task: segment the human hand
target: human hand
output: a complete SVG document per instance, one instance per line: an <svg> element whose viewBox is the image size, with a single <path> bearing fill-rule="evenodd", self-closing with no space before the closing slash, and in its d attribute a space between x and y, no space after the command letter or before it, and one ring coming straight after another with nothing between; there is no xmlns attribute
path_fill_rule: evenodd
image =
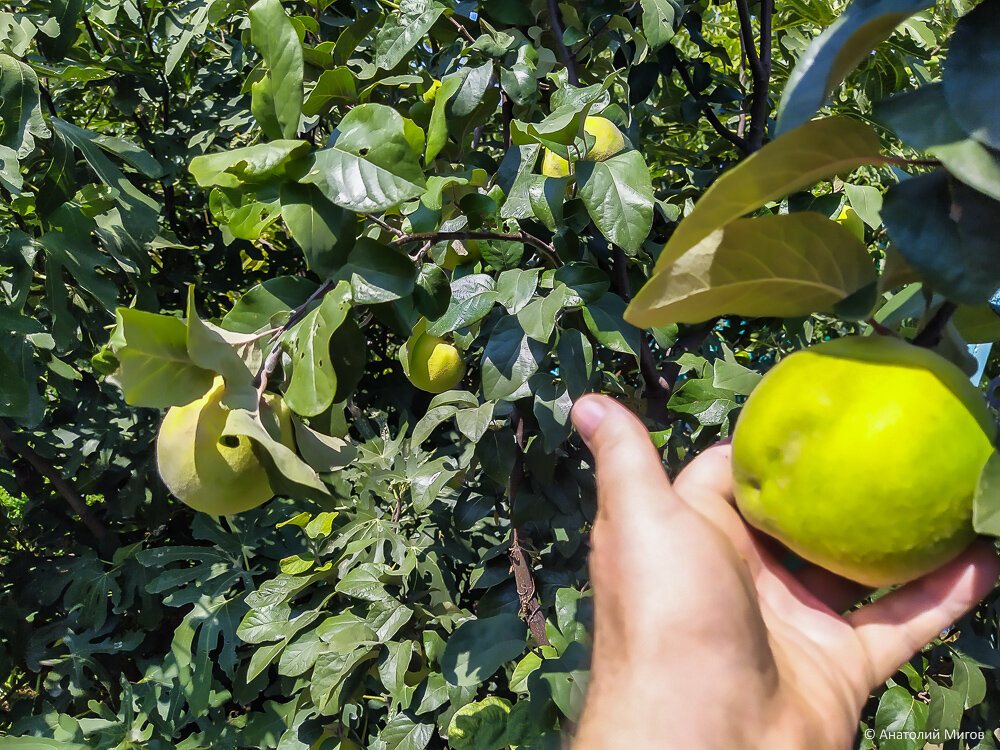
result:
<svg viewBox="0 0 1000 750"><path fill-rule="evenodd" d="M670 483L644 426L623 406L605 396L584 396L574 406L571 418L595 457L599 508L593 531L590 568L596 610L591 683L572 750L651 749L716 750L786 749L843 750L852 746L866 697L916 652L993 589L1000 572L1000 562L991 543L977 542L950 564L843 616L868 590L810 564L793 573L784 568L772 551L775 543L746 526L733 504L730 445L719 444L703 452Z"/></svg>

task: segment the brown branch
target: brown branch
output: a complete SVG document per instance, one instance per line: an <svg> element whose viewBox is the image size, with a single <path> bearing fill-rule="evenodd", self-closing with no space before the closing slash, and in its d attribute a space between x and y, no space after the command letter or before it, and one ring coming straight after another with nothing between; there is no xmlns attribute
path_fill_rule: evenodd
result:
<svg viewBox="0 0 1000 750"><path fill-rule="evenodd" d="M258 399L260 399L267 387L270 378L276 369L282 353L282 348L277 342L281 335L287 331L304 317L307 309L312 302L321 297L333 289L335 285L332 280L327 280L304 302L293 311L288 320L273 333L270 343L272 347L257 373L252 381L258 392Z"/></svg>
<svg viewBox="0 0 1000 750"><path fill-rule="evenodd" d="M109 534L90 512L84 499L72 484L66 480L55 467L28 445L20 441L6 419L0 419L0 440L7 449L21 456L41 475L47 479L99 542L103 544L109 541Z"/></svg>
<svg viewBox="0 0 1000 750"><path fill-rule="evenodd" d="M444 231L407 234L393 240L388 244L396 246L412 242L434 242L448 240L463 240L474 239L497 240L519 242L534 248L551 263L555 266L561 265L554 247L550 244L523 231L515 233L485 232L469 231Z"/></svg>
<svg viewBox="0 0 1000 750"><path fill-rule="evenodd" d="M447 15L448 19L457 30L470 42L475 43L476 40L465 27L465 26L451 15Z"/></svg>
<svg viewBox="0 0 1000 750"><path fill-rule="evenodd" d="M928 322L912 341L913 345L929 348L936 346L941 340L944 329L957 308L956 304L950 301L945 301Z"/></svg>
<svg viewBox="0 0 1000 750"><path fill-rule="evenodd" d="M369 219L374 223L398 237L406 237L405 232L397 228L390 225L380 218L370 214L364 214L365 218Z"/></svg>
<svg viewBox="0 0 1000 750"><path fill-rule="evenodd" d="M909 159L898 157L885 156L881 158L882 163L898 166L924 166L939 167L943 164L939 160L931 159Z"/></svg>
<svg viewBox="0 0 1000 750"><path fill-rule="evenodd" d="M753 37L753 29L747 0L736 0L740 21L740 34L752 78L752 91L750 113L750 127L747 139L747 153L753 153L761 148L766 130L769 111L769 86L771 71L771 54L772 32L773 0L760 0L760 50L758 54Z"/></svg>
<svg viewBox="0 0 1000 750"><path fill-rule="evenodd" d="M551 645L545 631L545 618L537 598L535 585L530 562L521 543L518 530L511 524L511 545L508 553L520 603L520 612L525 618L536 643L541 646ZM523 422L515 406L511 416L517 450L508 488L508 518L523 477L523 459L524 439Z"/></svg>
<svg viewBox="0 0 1000 750"><path fill-rule="evenodd" d="M579 80L573 55L566 46L563 40L563 32L557 0L547 0L547 4L549 16L553 33L555 37L558 50L561 59L567 70L568 78L569 83L574 86L579 86Z"/></svg>
<svg viewBox="0 0 1000 750"><path fill-rule="evenodd" d="M721 121L712 108L709 102L696 91L692 80L683 60L675 53L675 67L686 89L691 96L700 106L705 117L716 132L743 152L747 152L747 145L744 139L727 128Z"/></svg>

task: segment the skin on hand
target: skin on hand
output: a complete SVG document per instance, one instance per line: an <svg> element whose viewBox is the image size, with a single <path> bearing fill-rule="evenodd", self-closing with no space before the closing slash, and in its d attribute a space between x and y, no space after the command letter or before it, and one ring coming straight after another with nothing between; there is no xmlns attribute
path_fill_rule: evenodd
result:
<svg viewBox="0 0 1000 750"><path fill-rule="evenodd" d="M644 425L625 408L606 396L584 396L574 406L571 418L595 457L599 510L592 534L590 566L596 612L591 682L572 750L763 749L848 750L854 741L862 708L868 696L916 652L991 591L1000 575L1000 564L992 544L978 541L950 564L843 616L868 590L810 564L792 573L780 564L775 543L746 526L733 504L730 446L722 443L703 452L670 483Z"/></svg>

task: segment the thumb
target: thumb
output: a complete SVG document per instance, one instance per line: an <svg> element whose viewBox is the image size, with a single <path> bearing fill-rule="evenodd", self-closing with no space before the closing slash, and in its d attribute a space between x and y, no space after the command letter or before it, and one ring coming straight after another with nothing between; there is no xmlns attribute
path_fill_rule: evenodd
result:
<svg viewBox="0 0 1000 750"><path fill-rule="evenodd" d="M644 518L652 511L662 511L666 505L679 504L680 500L673 492L658 453L649 438L648 431L635 415L610 397L590 394L582 397L572 406L571 419L595 458L599 509L606 518Z"/></svg>

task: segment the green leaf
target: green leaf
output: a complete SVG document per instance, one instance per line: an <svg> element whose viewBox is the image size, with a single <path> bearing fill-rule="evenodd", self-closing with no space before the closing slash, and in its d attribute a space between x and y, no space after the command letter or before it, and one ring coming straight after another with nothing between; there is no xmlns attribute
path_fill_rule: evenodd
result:
<svg viewBox="0 0 1000 750"><path fill-rule="evenodd" d="M297 132L303 104L303 60L302 47L294 27L282 7L280 0L258 0L249 10L252 41L260 53L269 72L270 88L273 104L273 110L283 138L294 138Z"/></svg>
<svg viewBox="0 0 1000 750"><path fill-rule="evenodd" d="M555 327L557 317L561 311L568 295L573 294L563 285L559 285L545 297L538 297L517 313L517 318L522 328L528 336L542 343L547 343L551 337Z"/></svg>
<svg viewBox="0 0 1000 750"><path fill-rule="evenodd" d="M255 286L245 293L222 320L222 326L228 330L244 333L255 333L260 330L272 328L284 323L293 309L304 303L317 288L317 284L313 281L299 276L281 276L270 279Z"/></svg>
<svg viewBox="0 0 1000 750"><path fill-rule="evenodd" d="M188 169L199 185L203 187L217 186L231 188L239 188L244 183L260 183L285 175L289 163L307 154L310 147L309 142L296 140L277 140L247 147L198 156L191 160Z"/></svg>
<svg viewBox="0 0 1000 750"><path fill-rule="evenodd" d="M994 452L985 463L981 472L973 500L973 527L979 533L996 537L1000 537L1000 453Z"/></svg>
<svg viewBox="0 0 1000 750"><path fill-rule="evenodd" d="M636 252L648 235L652 224L653 208L653 190L648 167L639 151L628 151L601 162L579 161L576 165L576 173L580 188L580 195L589 214L603 235L629 252Z"/></svg>
<svg viewBox="0 0 1000 750"><path fill-rule="evenodd" d="M876 280L876 271L864 247L850 230L818 213L804 212L733 221L712 233L670 266L657 272L635 297L625 318L641 327L660 326L678 322L699 322L720 315L791 317L832 310L835 305Z"/></svg>
<svg viewBox="0 0 1000 750"><path fill-rule="evenodd" d="M225 379L227 394L224 401L227 406L255 407L257 399L255 390L251 384L251 375L248 365L237 353L231 341L239 337L201 319L197 312L195 304L195 290L192 284L188 289L187 302L187 352L195 365L222 375Z"/></svg>
<svg viewBox="0 0 1000 750"><path fill-rule="evenodd" d="M968 12L956 23L945 62L943 80L944 92L952 114L971 137L995 149L1000 149L1000 47L996 44L1000 32L1000 17L996 0L987 0Z"/></svg>
<svg viewBox="0 0 1000 750"><path fill-rule="evenodd" d="M537 371L545 353L545 345L528 337L515 317L508 316L501 319L491 333L483 351L482 362L482 373L483 395L489 400L514 400L528 393L527 387L528 379Z"/></svg>
<svg viewBox="0 0 1000 750"><path fill-rule="evenodd" d="M841 117L833 117L810 122L774 140L727 172L712 184L677 228L658 258L655 271L663 270L717 229L770 201L813 184L819 180L850 171L861 165L881 162L878 136L866 125Z"/></svg>
<svg viewBox="0 0 1000 750"><path fill-rule="evenodd" d="M626 304L617 294L607 293L596 301L589 304L582 310L587 327L601 345L618 352L637 357L640 344L640 331L633 325L625 320Z"/></svg>
<svg viewBox="0 0 1000 750"><path fill-rule="evenodd" d="M976 662L969 657L953 650L952 655L953 663L952 686L963 701L965 708L970 708L979 704L986 698L987 684L981 668Z"/></svg>
<svg viewBox="0 0 1000 750"><path fill-rule="evenodd" d="M445 10L445 6L433 0L411 0L400 5L398 10L390 14L388 21L381 26L375 40L375 64L385 69L394 69L406 55L429 30Z"/></svg>
<svg viewBox="0 0 1000 750"><path fill-rule="evenodd" d="M399 713L385 725L379 734L379 739L386 750L422 750L427 747L434 733L434 724L424 724L416 723L404 713Z"/></svg>
<svg viewBox="0 0 1000 750"><path fill-rule="evenodd" d="M1000 203L952 179L942 169L934 172L909 178L891 188L886 194L881 215L889 234L910 267L938 291L950 299L963 304L977 304L986 302L1000 285L1000 256L996 253L995 238L1000 235Z"/></svg>
<svg viewBox="0 0 1000 750"><path fill-rule="evenodd" d="M934 0L871 0L852 2L824 32L814 39L799 60L788 80L778 107L777 135L781 136L806 123L823 104L829 95L845 78L876 46L889 37L897 26L911 15L932 5Z"/></svg>
<svg viewBox="0 0 1000 750"><path fill-rule="evenodd" d="M681 22L684 12L683 3L678 0L641 0L642 12L642 31L652 49L657 50L667 44L673 37Z"/></svg>
<svg viewBox="0 0 1000 750"><path fill-rule="evenodd" d="M455 629L447 641L445 650L441 658L441 670L449 684L460 686L472 686L480 684L489 678L504 664L522 655L526 642L526 626L515 613L505 613L488 618L468 620Z"/></svg>
<svg viewBox="0 0 1000 750"><path fill-rule="evenodd" d="M498 298L493 278L486 274L472 274L455 279L451 285L451 300L445 313L437 320L427 326L426 332L436 337L466 327L484 318L494 306Z"/></svg>
<svg viewBox="0 0 1000 750"><path fill-rule="evenodd" d="M116 312L116 327L111 337L111 344L120 363L119 369L111 379L121 390L129 405L153 408L163 408L190 403L205 394L211 385L215 373L194 364L187 352L187 333L185 324L177 318L126 308L118 308Z"/></svg>
<svg viewBox="0 0 1000 750"><path fill-rule="evenodd" d="M31 68L10 55L0 53L0 120L3 124L0 134L0 144L14 150L18 159L22 159L28 156L34 148L36 138L48 139L51 134L42 116L40 96L37 76Z"/></svg>
<svg viewBox="0 0 1000 750"><path fill-rule="evenodd" d="M366 237L362 237L356 243L348 258L348 262L338 271L334 278L338 280L350 280L353 298L356 304L366 304L386 302L409 296L413 292L417 270L411 260L404 254L388 246Z"/></svg>
<svg viewBox="0 0 1000 750"><path fill-rule="evenodd" d="M538 269L512 269L501 272L496 281L497 300L511 314L517 314L531 299L537 286L540 273Z"/></svg>
<svg viewBox="0 0 1000 750"><path fill-rule="evenodd" d="M334 204L359 212L383 211L422 193L426 185L422 169L405 136L403 118L394 110L382 104L367 104L352 108L338 126L336 138L328 148L315 152L312 165L300 182L314 183Z"/></svg>
<svg viewBox="0 0 1000 750"><path fill-rule="evenodd" d="M341 281L335 289L324 295L319 305L305 316L292 330L291 375L285 394L285 401L292 411L307 417L315 416L326 410L333 402L337 387L337 374L331 361L330 340L334 332L345 320L350 310L351 302L350 285Z"/></svg>
<svg viewBox="0 0 1000 750"><path fill-rule="evenodd" d="M301 420L293 419L296 447L303 459L316 471L320 473L327 473L343 469L354 461L357 455L357 447L342 438L323 434L305 425Z"/></svg>
<svg viewBox="0 0 1000 750"><path fill-rule="evenodd" d="M321 73L303 106L303 114L310 117L320 114L326 114L336 103L354 103L358 99L354 74L347 67L341 66L333 69L326 70Z"/></svg>
<svg viewBox="0 0 1000 750"><path fill-rule="evenodd" d="M281 186L280 195L282 217L292 237L302 249L309 269L323 278L333 275L346 262L359 230L359 223L357 215L331 203L315 186L286 182Z"/></svg>
<svg viewBox="0 0 1000 750"><path fill-rule="evenodd" d="M1000 160L985 146L973 139L966 139L955 143L944 144L930 148L929 153L939 160L952 175L966 184L1000 202Z"/></svg>
<svg viewBox="0 0 1000 750"><path fill-rule="evenodd" d="M904 687L897 685L887 689L880 698L875 720L875 730L878 736L888 736L879 742L879 750L918 750L924 746L925 742L920 733L924 731L929 711L927 704L913 698Z"/></svg>
<svg viewBox="0 0 1000 750"><path fill-rule="evenodd" d="M430 120L427 131L427 144L424 159L424 163L429 165L438 154L447 142L448 128L446 117L446 107L449 100L460 88L462 81L458 78L446 76L436 94Z"/></svg>
<svg viewBox="0 0 1000 750"><path fill-rule="evenodd" d="M50 16L57 21L59 29L58 35L50 39L43 37L38 38L45 56L51 60L58 60L64 57L79 34L77 27L84 5L83 0L52 0L49 10Z"/></svg>
<svg viewBox="0 0 1000 750"><path fill-rule="evenodd" d="M417 275L414 291L414 302L419 312L429 320L436 320L446 312L449 306L451 298L451 290L448 275L440 266L432 263L423 263L420 268Z"/></svg>
<svg viewBox="0 0 1000 750"><path fill-rule="evenodd" d="M932 731L936 730L943 735L948 732L955 733L959 731L964 708L962 696L955 690L943 686L932 680L927 680L927 687L930 697L929 709L927 723L927 730Z"/></svg>
<svg viewBox="0 0 1000 750"><path fill-rule="evenodd" d="M714 388L727 391L746 396L750 394L761 378L761 374L753 371L737 363L724 360L716 360L714 364L712 384Z"/></svg>
<svg viewBox="0 0 1000 750"><path fill-rule="evenodd" d="M571 398L578 398L590 389L590 379L593 372L593 349L587 337L580 331L576 329L567 329L561 333L557 349L559 365L559 374L566 386Z"/></svg>
<svg viewBox="0 0 1000 750"><path fill-rule="evenodd" d="M737 407L734 393L717 387L707 379L694 379L685 381L672 393L668 403L668 408L676 412L693 415L701 425L710 426L723 424L731 411Z"/></svg>
<svg viewBox="0 0 1000 750"><path fill-rule="evenodd" d="M538 373L535 381L534 400L532 410L542 434L547 452L553 454L568 436L571 428L569 417L573 402L566 388L556 382L552 376L545 373Z"/></svg>
<svg viewBox="0 0 1000 750"><path fill-rule="evenodd" d="M970 344L983 343L992 343L1000 340L1000 315L988 304L972 306L959 306L951 318L951 322L958 331L964 341Z"/></svg>
<svg viewBox="0 0 1000 750"><path fill-rule="evenodd" d="M933 146L965 140L966 135L952 114L945 99L943 83L935 82L923 85L916 89L895 94L876 105L875 113L879 120L891 128L907 144L918 149L926 149Z"/></svg>

